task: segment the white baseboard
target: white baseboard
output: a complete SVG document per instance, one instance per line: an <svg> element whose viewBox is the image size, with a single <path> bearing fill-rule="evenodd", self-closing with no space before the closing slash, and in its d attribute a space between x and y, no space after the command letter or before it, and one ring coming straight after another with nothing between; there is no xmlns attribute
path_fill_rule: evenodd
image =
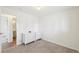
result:
<svg viewBox="0 0 79 59"><path fill-rule="evenodd" d="M51 43L54 43L61 46L74 50L78 51L79 53L79 49L74 48L70 47L67 46L56 42L49 40L42 38L42 40L45 40Z"/></svg>

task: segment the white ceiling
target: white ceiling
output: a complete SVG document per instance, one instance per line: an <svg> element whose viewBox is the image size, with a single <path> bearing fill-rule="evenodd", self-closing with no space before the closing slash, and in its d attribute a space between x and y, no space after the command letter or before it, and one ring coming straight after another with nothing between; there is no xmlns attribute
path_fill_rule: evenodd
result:
<svg viewBox="0 0 79 59"><path fill-rule="evenodd" d="M41 17L54 13L58 11L66 10L67 9L76 7L77 6L71 7L73 6L41 6L40 10L37 9L36 6L5 6L8 8L19 10L24 12L27 13L40 17Z"/></svg>

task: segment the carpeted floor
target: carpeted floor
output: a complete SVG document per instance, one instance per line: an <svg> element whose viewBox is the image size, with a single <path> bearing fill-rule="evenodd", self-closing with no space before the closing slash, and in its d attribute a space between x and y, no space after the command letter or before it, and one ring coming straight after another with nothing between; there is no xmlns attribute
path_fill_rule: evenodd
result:
<svg viewBox="0 0 79 59"><path fill-rule="evenodd" d="M16 47L16 39L13 39L13 42L7 43L9 42L2 43L2 49L4 50L5 49L6 51L7 48Z"/></svg>
<svg viewBox="0 0 79 59"><path fill-rule="evenodd" d="M40 41L36 41L32 43L26 45L22 45L24 44L18 46L15 48L16 47L11 47L6 49L2 49L2 52L5 53L77 53L77 51L67 48L57 45L53 43L48 42L43 40L38 40Z"/></svg>

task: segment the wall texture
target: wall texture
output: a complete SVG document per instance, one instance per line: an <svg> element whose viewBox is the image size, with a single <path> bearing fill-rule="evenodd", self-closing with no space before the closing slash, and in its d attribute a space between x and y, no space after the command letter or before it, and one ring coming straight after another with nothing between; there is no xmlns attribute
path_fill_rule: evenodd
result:
<svg viewBox="0 0 79 59"><path fill-rule="evenodd" d="M57 12L51 15L41 18L40 17L39 23L40 31L42 39L47 40L47 41L55 43L66 47L74 49L79 51L79 45L78 47L79 43L79 8L74 8L76 9L73 8L71 9L66 10L58 12Z"/></svg>

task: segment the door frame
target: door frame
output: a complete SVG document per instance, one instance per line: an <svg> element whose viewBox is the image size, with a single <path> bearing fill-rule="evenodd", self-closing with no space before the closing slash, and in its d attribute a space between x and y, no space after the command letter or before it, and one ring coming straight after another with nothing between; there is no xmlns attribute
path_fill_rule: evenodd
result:
<svg viewBox="0 0 79 59"><path fill-rule="evenodd" d="M1 16L8 17L13 17L14 16L16 18L15 22L16 26L15 25L16 31L16 44L17 46L17 16L13 15L7 14L1 14ZM12 29L12 33L13 35L13 31ZM13 21L13 20L12 19L12 21ZM13 38L13 37L12 36L12 38ZM9 42L9 39L8 40ZM12 40L13 42L13 39Z"/></svg>

